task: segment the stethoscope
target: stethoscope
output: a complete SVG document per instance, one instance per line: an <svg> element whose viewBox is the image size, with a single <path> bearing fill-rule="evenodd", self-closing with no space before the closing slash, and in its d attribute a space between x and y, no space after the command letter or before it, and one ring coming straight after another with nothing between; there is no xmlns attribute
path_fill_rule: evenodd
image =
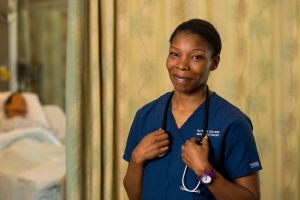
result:
<svg viewBox="0 0 300 200"><path fill-rule="evenodd" d="M206 135L207 133L208 121L209 105L210 97L209 88L207 84L206 89L206 95L204 111L203 130L202 134L199 138L199 145L201 145L203 139ZM182 185L180 186L180 190L188 192L196 193L200 193L200 189L198 189L198 188L201 183L201 181L199 180L196 186L192 189L188 189L185 184L185 176L188 169L188 167L186 164L185 167L182 177ZM166 124L168 111L174 92L172 92L171 95L170 95L164 110L161 126L162 129L166 130ZM162 154L158 156L161 157L165 155L166 154Z"/></svg>

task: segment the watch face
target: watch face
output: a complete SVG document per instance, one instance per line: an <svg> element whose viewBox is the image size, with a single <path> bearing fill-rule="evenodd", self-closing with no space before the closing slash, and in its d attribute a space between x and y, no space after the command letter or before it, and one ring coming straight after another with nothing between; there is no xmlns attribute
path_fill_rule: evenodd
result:
<svg viewBox="0 0 300 200"><path fill-rule="evenodd" d="M206 184L210 183L212 180L212 178L211 177L207 175L203 175L201 178L201 181Z"/></svg>

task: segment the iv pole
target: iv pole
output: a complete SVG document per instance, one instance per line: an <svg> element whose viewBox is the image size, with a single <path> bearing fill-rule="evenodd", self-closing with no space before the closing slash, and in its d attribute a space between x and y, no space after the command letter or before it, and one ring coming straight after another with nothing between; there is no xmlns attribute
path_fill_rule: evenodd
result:
<svg viewBox="0 0 300 200"><path fill-rule="evenodd" d="M7 18L8 20L8 32L9 38L8 36L9 44L9 49L8 47L9 55L8 63L10 71L9 88L10 91L16 91L18 87L17 76L17 59L18 55L17 34L17 24L18 20L17 9L17 0L8 0L8 10L9 10Z"/></svg>

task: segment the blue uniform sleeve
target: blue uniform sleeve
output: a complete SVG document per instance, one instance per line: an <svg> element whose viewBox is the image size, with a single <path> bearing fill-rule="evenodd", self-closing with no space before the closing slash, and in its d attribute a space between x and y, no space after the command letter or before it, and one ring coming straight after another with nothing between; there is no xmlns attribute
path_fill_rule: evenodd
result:
<svg viewBox="0 0 300 200"><path fill-rule="evenodd" d="M138 143L139 142L138 135L141 130L140 129L140 120L138 116L139 116L139 112L137 112L134 119L130 129L129 135L128 136L126 145L125 150L123 155L123 159L129 162L130 161L132 152Z"/></svg>
<svg viewBox="0 0 300 200"><path fill-rule="evenodd" d="M255 141L254 136L252 132L252 125L250 121L251 120L246 117L240 119L235 122L229 127L228 134L226 137L224 147L224 166L225 172L229 179L233 180L234 179L249 175L250 174L262 169Z"/></svg>

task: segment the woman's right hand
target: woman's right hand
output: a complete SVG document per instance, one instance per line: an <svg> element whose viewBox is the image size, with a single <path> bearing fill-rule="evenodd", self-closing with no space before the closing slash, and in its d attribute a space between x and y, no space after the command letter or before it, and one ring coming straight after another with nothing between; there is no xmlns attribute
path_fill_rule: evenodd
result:
<svg viewBox="0 0 300 200"><path fill-rule="evenodd" d="M132 156L131 161L137 164L142 164L147 160L149 160L157 157L165 153L169 150L169 138L168 133L166 133L164 129L160 129L158 130L150 133L145 136L135 148L132 154Z"/></svg>

